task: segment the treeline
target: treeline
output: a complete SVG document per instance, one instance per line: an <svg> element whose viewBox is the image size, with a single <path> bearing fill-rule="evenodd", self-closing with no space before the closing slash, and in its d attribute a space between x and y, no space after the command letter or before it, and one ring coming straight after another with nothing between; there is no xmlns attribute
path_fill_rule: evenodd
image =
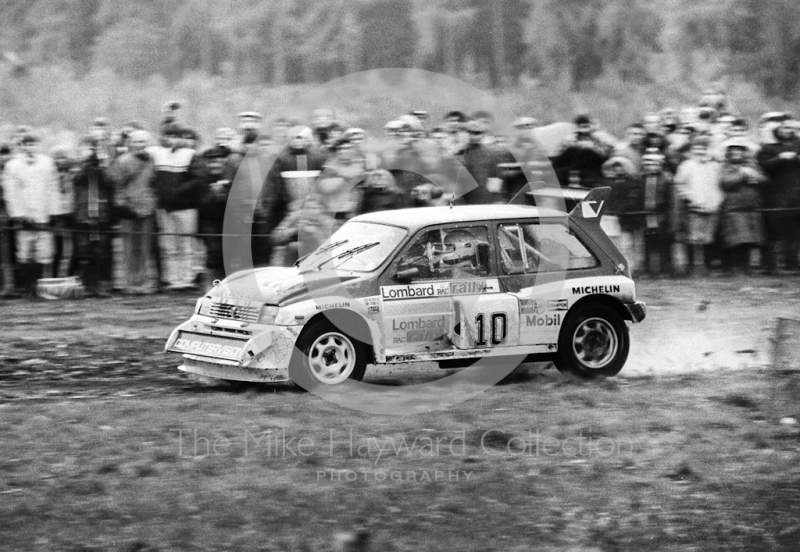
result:
<svg viewBox="0 0 800 552"><path fill-rule="evenodd" d="M639 84L652 82L666 66L676 66L683 76L693 77L698 66L713 58L717 78L738 74L754 81L768 97L797 98L800 86L800 1L794 0L546 0L130 0L4 0L0 32L0 45L18 75L24 75L27 67L42 65L68 66L78 77L109 67L126 79L143 80L156 74L176 83L189 72L226 77L233 83L274 85L319 82L360 70L388 67L414 67L457 76L477 76L493 87L510 86L532 80L562 79L572 91L582 91L604 75Z"/></svg>

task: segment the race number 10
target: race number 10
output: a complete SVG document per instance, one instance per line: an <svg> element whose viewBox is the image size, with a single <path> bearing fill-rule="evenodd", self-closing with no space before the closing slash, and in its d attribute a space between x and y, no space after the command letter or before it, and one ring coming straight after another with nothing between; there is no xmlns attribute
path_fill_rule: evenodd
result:
<svg viewBox="0 0 800 552"><path fill-rule="evenodd" d="M489 336L492 346L496 346L503 343L507 335L507 317L506 313L493 313L491 317L489 330L491 335ZM485 314L481 313L476 316L475 322L478 328L478 333L479 339L476 343L476 347L484 347L487 345L486 324L486 319Z"/></svg>

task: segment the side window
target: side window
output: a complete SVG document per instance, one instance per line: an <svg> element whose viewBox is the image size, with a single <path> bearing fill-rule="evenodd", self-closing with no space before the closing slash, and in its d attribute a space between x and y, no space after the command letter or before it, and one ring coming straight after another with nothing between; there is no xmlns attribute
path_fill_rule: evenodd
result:
<svg viewBox="0 0 800 552"><path fill-rule="evenodd" d="M532 271L525 249L522 245L523 241L522 228L519 224L498 225L498 239L500 250L502 272L507 275L516 274L521 274Z"/></svg>
<svg viewBox="0 0 800 552"><path fill-rule="evenodd" d="M499 225L498 232L502 270L505 275L585 269L596 267L599 263L594 256L566 226L561 224L546 224L531 223Z"/></svg>
<svg viewBox="0 0 800 552"><path fill-rule="evenodd" d="M529 249L534 248L539 261L539 271L581 270L596 267L599 263L597 259L566 225L558 223L548 224L530 224L523 227Z"/></svg>
<svg viewBox="0 0 800 552"><path fill-rule="evenodd" d="M490 260L491 254L487 228L480 226L475 227L447 228L428 231L421 235L398 261L398 271L417 269L420 274L413 279L458 279L488 276L491 272Z"/></svg>

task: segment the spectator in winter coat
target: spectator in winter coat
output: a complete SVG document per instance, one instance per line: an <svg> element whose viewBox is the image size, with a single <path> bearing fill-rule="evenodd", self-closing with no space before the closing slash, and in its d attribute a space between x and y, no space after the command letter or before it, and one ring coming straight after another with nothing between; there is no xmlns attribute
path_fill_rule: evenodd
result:
<svg viewBox="0 0 800 552"><path fill-rule="evenodd" d="M273 240L269 258L264 258L263 265L268 263L274 266L290 266L294 261L289 261L295 255L285 248L290 244L297 242L297 223L304 204L317 179L320 175L327 161L328 155L314 144L310 129L298 126L291 129L289 146L276 160L267 177L265 186L261 194L260 206L267 222L263 233L273 235L280 226L281 239ZM292 237L286 234L294 231Z"/></svg>
<svg viewBox="0 0 800 552"><path fill-rule="evenodd" d="M13 271L14 259L12 244L13 235L10 229L10 222L5 200L3 196L3 175L5 167L12 156L12 151L10 146L4 143L0 143L0 279L2 279L2 288L0 288L0 298L10 298L16 296Z"/></svg>
<svg viewBox="0 0 800 552"><path fill-rule="evenodd" d="M206 271L209 281L220 280L226 278L223 254L223 238L219 234L223 234L226 208L232 184L236 174L237 162L231 151L226 146L216 146L204 152L201 157L203 168L199 194L201 198L199 213L199 232L204 235L203 239L206 249Z"/></svg>
<svg viewBox="0 0 800 552"><path fill-rule="evenodd" d="M589 188L593 188L601 184L603 179L602 168L603 163L608 160L613 150L613 145L609 143L595 131L592 121L588 115L579 115L573 121L575 128L574 133L561 145L560 152L550 160L562 186L575 185Z"/></svg>
<svg viewBox="0 0 800 552"><path fill-rule="evenodd" d="M719 209L723 199L723 195L719 187L720 165L709 156L709 141L703 137L698 137L693 143L691 149L691 157L679 166L675 179L676 191L685 204L685 219L687 231L686 242L689 246L689 268L706 267L707 247L714 243L719 219Z"/></svg>
<svg viewBox="0 0 800 552"><path fill-rule="evenodd" d="M610 187L612 191L608 207L609 213L603 219L602 223L606 232L627 260L632 271L638 271L641 264L643 245L643 228L641 210L641 190L638 179L638 172L633 163L627 157L615 156L606 161L603 166L604 181L602 185Z"/></svg>
<svg viewBox="0 0 800 552"><path fill-rule="evenodd" d="M724 194L724 198L721 208L721 232L729 269L741 269L749 273L751 250L763 244L763 226L761 213L756 211L761 207L761 197L758 189L766 180L762 173L750 165L750 149L746 140L730 141L726 148L726 159L722 166L720 177L720 187Z"/></svg>
<svg viewBox="0 0 800 552"><path fill-rule="evenodd" d="M85 137L81 144L81 162L73 181L75 195L76 257L78 273L90 296L105 296L111 291L113 278L112 231L115 219L113 210L114 200L114 183L109 173L108 158L102 144L92 137Z"/></svg>
<svg viewBox="0 0 800 552"><path fill-rule="evenodd" d="M779 208L800 208L800 145L791 126L784 120L774 128L774 143L763 144L757 158L760 167L770 179L761 189L764 207L772 209ZM796 212L767 212L765 219L768 244L765 253L765 268L770 271L777 269L777 264L773 247L778 242L784 243L785 265L788 270L795 270L799 267L798 256L800 249L800 215Z"/></svg>
<svg viewBox="0 0 800 552"><path fill-rule="evenodd" d="M193 288L196 276L194 267L195 247L195 240L193 236L197 231L197 211L199 199L196 192L199 166L195 160L195 150L182 146L183 134L180 127L174 126L165 129L163 134L166 146L154 146L149 152L153 159L155 170L154 187L158 203L158 225L162 234L160 242L162 258L161 263L163 271L162 279L166 284L168 290L183 290Z"/></svg>
<svg viewBox="0 0 800 552"><path fill-rule="evenodd" d="M627 158L634 164L637 176L641 171L641 159L645 152L645 131L643 125L639 123L634 123L629 126L626 132L626 141L619 144L615 147L613 155Z"/></svg>
<svg viewBox="0 0 800 552"><path fill-rule="evenodd" d="M383 154L381 161L381 168L390 172L395 180L395 184L402 192L398 208L413 207L412 190L418 186L427 182L425 175L432 170L437 170L437 167L431 167L425 157L426 143L418 139L418 133L423 127L415 116L404 115L399 119L400 123L398 140L395 147Z"/></svg>
<svg viewBox="0 0 800 552"><path fill-rule="evenodd" d="M497 149L487 147L483 142L486 129L479 121L470 121L466 127L469 134L469 140L465 148L459 152L456 158L463 164L464 170L459 175L456 185L459 191L460 203L469 205L488 204L497 202L501 199L502 185L501 173L498 166L501 162L506 161L505 156L498 155Z"/></svg>
<svg viewBox="0 0 800 552"><path fill-rule="evenodd" d="M673 270L671 248L674 229L673 211L676 201L674 195L674 189L671 173L664 168L665 161L663 156L656 154L646 154L642 160L642 175L641 179L642 191L641 210L648 212L644 217L644 270L651 276L671 274Z"/></svg>
<svg viewBox="0 0 800 552"><path fill-rule="evenodd" d="M38 152L38 139L32 135L27 135L21 139L22 154L13 158L7 163L3 172L3 193L10 221L16 232L16 250L19 269L17 284L25 291L33 294L38 277L52 277L53 239L49 226L51 218L60 211L57 201L59 192L58 171L51 157Z"/></svg>
<svg viewBox="0 0 800 552"><path fill-rule="evenodd" d="M334 157L326 164L323 172L314 183L301 208L292 211L273 232L273 244L285 247L285 253L283 259L276 259L275 265L291 266L297 259L311 252L327 240L348 220L357 214L361 203L361 190L358 186L366 176L363 166L355 156L355 149L348 139L342 138L333 147Z"/></svg>
<svg viewBox="0 0 800 552"><path fill-rule="evenodd" d="M56 190L55 205L55 214L51 218L54 240L54 275L58 277L67 277L70 273L74 250L74 218L73 214L75 203L73 180L77 171L69 149L63 146L52 149L51 155L58 171L58 186Z"/></svg>
<svg viewBox="0 0 800 552"><path fill-rule="evenodd" d="M123 278L121 285L123 292L134 294L152 293L158 288L157 271L159 250L158 245L156 220L157 198L152 185L155 175L155 166L153 158L147 150L151 140L150 134L143 130L135 130L130 137L130 151L118 157L109 169L115 182L115 209L121 230Z"/></svg>
<svg viewBox="0 0 800 552"><path fill-rule="evenodd" d="M468 118L462 111L455 110L447 113L444 118L444 129L448 136L445 149L451 155L455 155L466 147L468 140L468 136L465 128Z"/></svg>

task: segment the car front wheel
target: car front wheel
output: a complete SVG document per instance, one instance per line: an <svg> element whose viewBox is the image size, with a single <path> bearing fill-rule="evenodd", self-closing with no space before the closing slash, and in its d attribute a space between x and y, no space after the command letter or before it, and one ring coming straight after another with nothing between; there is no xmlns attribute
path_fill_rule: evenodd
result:
<svg viewBox="0 0 800 552"><path fill-rule="evenodd" d="M560 333L558 351L555 364L561 372L572 373L586 378L614 376L620 372L627 359L630 343L628 329L622 317L610 307L603 305L584 305L568 315Z"/></svg>
<svg viewBox="0 0 800 552"><path fill-rule="evenodd" d="M316 324L301 335L295 349L290 368L290 377L295 384L307 390L320 385L338 385L350 379L359 381L363 378L366 368L366 357L363 344L348 335L329 322L325 321Z"/></svg>

